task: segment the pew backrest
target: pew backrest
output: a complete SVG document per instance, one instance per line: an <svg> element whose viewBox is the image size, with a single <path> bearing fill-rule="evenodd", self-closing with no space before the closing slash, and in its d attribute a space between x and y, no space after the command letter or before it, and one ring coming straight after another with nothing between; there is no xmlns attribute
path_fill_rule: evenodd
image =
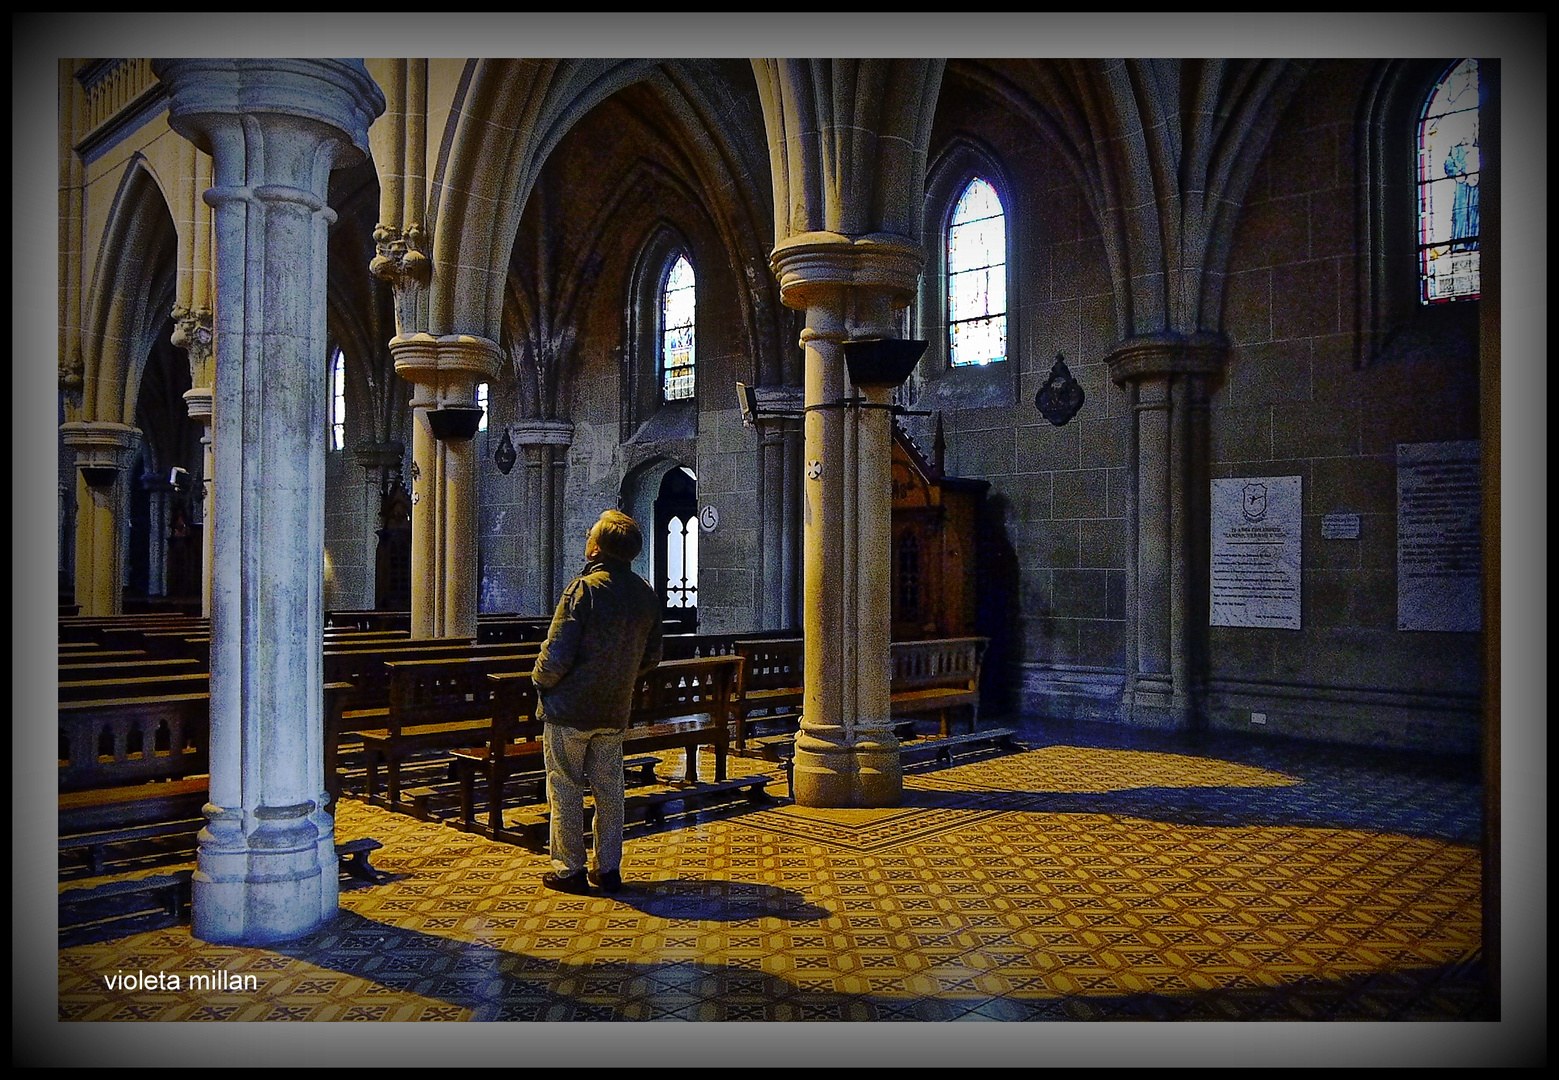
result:
<svg viewBox="0 0 1559 1080"><path fill-rule="evenodd" d="M68 792L116 787L203 774L209 772L209 694L201 692L147 698L84 700L59 704L59 791Z"/></svg>
<svg viewBox="0 0 1559 1080"><path fill-rule="evenodd" d="M968 637L892 643L891 689L896 692L933 687L965 686L969 691L977 691L983 657L989 639L982 637Z"/></svg>

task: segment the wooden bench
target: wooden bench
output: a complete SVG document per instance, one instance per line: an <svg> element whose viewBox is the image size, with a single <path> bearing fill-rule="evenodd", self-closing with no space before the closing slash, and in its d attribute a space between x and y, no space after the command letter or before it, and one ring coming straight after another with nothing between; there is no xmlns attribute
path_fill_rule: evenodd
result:
<svg viewBox="0 0 1559 1080"><path fill-rule="evenodd" d="M109 848L163 838L183 838L191 843L205 822L203 809L209 798L209 695L203 692L159 697L61 703L59 707L60 742L58 820L60 853L80 852L85 858L89 874L101 871ZM363 838L335 845L344 873L378 884L385 877L367 862L369 854L382 846L378 840Z"/></svg>
<svg viewBox="0 0 1559 1080"><path fill-rule="evenodd" d="M207 800L209 780L209 694L201 692L161 697L65 702L59 705L60 758L58 820L61 852L81 851L95 873L108 846L172 835L195 834L204 824L202 808Z"/></svg>
<svg viewBox="0 0 1559 1080"><path fill-rule="evenodd" d="M199 673L204 671L204 665L198 660L186 658L168 659L156 659L145 656L135 659L96 660L79 657L63 658L57 667L61 681L88 678L95 674L109 679L118 674L130 676L134 673L141 675L180 674Z"/></svg>
<svg viewBox="0 0 1559 1080"><path fill-rule="evenodd" d="M350 648L326 651L324 661L325 689L325 734L324 757L326 786L333 804L341 793L340 765L345 747L359 731L384 729L388 722L391 691L391 671L388 662L531 656L533 664L537 646L475 645L467 639L433 639L373 648Z"/></svg>
<svg viewBox="0 0 1559 1080"><path fill-rule="evenodd" d="M359 729L366 772L365 795L368 800L400 810L400 764L411 756L426 751L455 749L481 743L490 731L494 709L494 686L486 676L502 672L529 673L536 661L534 648L502 655L389 661L390 695L384 726ZM382 764L386 777L386 794L382 800L378 793L378 770ZM343 723L355 718L342 715Z"/></svg>
<svg viewBox="0 0 1559 1080"><path fill-rule="evenodd" d="M738 750L746 751L748 719L751 713L762 710L769 717L799 713L803 699L803 674L804 654L802 638L796 637L739 641L734 645L736 653L746 660L739 696L734 708L735 742Z"/></svg>
<svg viewBox="0 0 1559 1080"><path fill-rule="evenodd" d="M633 709L624 742L624 756L681 748L686 755L686 781L697 781L697 750L706 744L714 748L716 781L725 781L730 718L744 662L739 656L666 661L637 681L633 697ZM492 675L497 700L485 746L455 751L455 768L461 788L461 827L498 839L504 838L503 814L505 785L513 774L537 768L542 759L542 723L536 716L536 693L528 672ZM476 822L475 791L478 780L485 780L489 820L484 828Z"/></svg>
<svg viewBox="0 0 1559 1080"><path fill-rule="evenodd" d="M61 948L85 944L140 931L175 925L183 920L189 911L193 871L185 869L173 873L109 882L92 887L61 891L58 896L58 935Z"/></svg>
<svg viewBox="0 0 1559 1080"><path fill-rule="evenodd" d="M58 687L58 698L61 703L129 698L144 698L193 693L206 693L209 687L209 675L203 671L188 671L180 673L145 675L126 675L118 677L87 679L61 678Z"/></svg>
<svg viewBox="0 0 1559 1080"><path fill-rule="evenodd" d="M1011 750L1019 748L1014 741L1016 734L1015 730L1004 728L994 728L935 739L901 747L900 752L902 764L912 764L927 760L935 760L944 765L951 765L955 757L961 752L973 749L989 749Z"/></svg>
<svg viewBox="0 0 1559 1080"><path fill-rule="evenodd" d="M954 638L891 643L890 714L897 719L932 714L940 720L940 734L947 736L949 716L955 712L967 710L972 731L978 714L980 669L987 638ZM749 715L760 710L771 716L800 712L804 698L803 676L804 654L802 639L739 640L734 647L747 661L741 696L735 707L736 746L746 750Z"/></svg>
<svg viewBox="0 0 1559 1080"><path fill-rule="evenodd" d="M949 716L956 711L967 710L970 732L974 731L978 715L980 670L988 638L970 637L892 643L891 710L894 717L933 715L939 719L941 736L949 734Z"/></svg>

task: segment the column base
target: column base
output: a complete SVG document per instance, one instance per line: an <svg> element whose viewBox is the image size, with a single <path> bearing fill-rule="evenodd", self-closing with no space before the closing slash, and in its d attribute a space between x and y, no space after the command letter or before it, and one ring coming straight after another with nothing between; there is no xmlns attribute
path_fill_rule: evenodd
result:
<svg viewBox="0 0 1559 1080"><path fill-rule="evenodd" d="M1175 693L1167 677L1139 677L1125 691L1120 708L1120 721L1134 726L1161 730L1190 731L1194 729L1194 710L1185 695Z"/></svg>
<svg viewBox="0 0 1559 1080"><path fill-rule="evenodd" d="M859 732L855 740L847 744L842 727L819 731L805 729L796 737L792 796L797 805L816 808L881 808L901 805L903 792L902 771L898 741L890 729L873 727Z"/></svg>
<svg viewBox="0 0 1559 1080"><path fill-rule="evenodd" d="M242 810L207 805L208 826L199 835L198 867L192 879L191 930L196 939L221 944L260 944L292 940L316 930L336 917L339 899L339 872L330 820L314 802L295 807L259 807L253 816L254 827L245 833Z"/></svg>

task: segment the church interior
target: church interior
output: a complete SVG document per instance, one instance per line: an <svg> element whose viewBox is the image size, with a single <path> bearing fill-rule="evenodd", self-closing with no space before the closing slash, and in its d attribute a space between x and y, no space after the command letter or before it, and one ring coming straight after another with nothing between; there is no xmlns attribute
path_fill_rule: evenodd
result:
<svg viewBox="0 0 1559 1080"><path fill-rule="evenodd" d="M39 906L51 1054L99 1021L414 1022L408 1061L450 1044L429 1021L1393 1021L1519 1021L1535 1003L1504 988L1533 962L1506 911L1547 853L1501 801L1528 792L1530 768L1501 771L1536 710L1500 659L1543 638L1500 628L1535 599L1501 603L1516 457L1512 343L1541 357L1524 223L1528 68L1450 47L1405 58L1181 59L49 59L45 243L59 248L53 533L30 552L34 623L58 605L59 825L25 879L52 886ZM550 893L529 664L599 513L631 513L647 538L634 567L665 601L666 660L635 696L623 893ZM1437 1022L1410 1055L1526 1055L1530 1030L1496 1045ZM933 1060L982 1061L961 1032L905 1038ZM1013 1064L1034 1052L1000 1025L987 1050ZM126 1047L155 1039L156 1025L116 1024ZM815 1052L852 1061L827 1028Z"/></svg>

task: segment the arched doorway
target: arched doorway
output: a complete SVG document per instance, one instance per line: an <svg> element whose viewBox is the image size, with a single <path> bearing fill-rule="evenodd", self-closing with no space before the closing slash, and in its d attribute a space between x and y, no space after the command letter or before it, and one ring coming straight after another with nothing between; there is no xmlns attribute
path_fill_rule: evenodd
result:
<svg viewBox="0 0 1559 1080"><path fill-rule="evenodd" d="M663 478L654 505L653 522L655 586L665 605L665 623L667 632L694 633L697 627L698 589L698 517L696 476L689 468L680 466L669 469Z"/></svg>

